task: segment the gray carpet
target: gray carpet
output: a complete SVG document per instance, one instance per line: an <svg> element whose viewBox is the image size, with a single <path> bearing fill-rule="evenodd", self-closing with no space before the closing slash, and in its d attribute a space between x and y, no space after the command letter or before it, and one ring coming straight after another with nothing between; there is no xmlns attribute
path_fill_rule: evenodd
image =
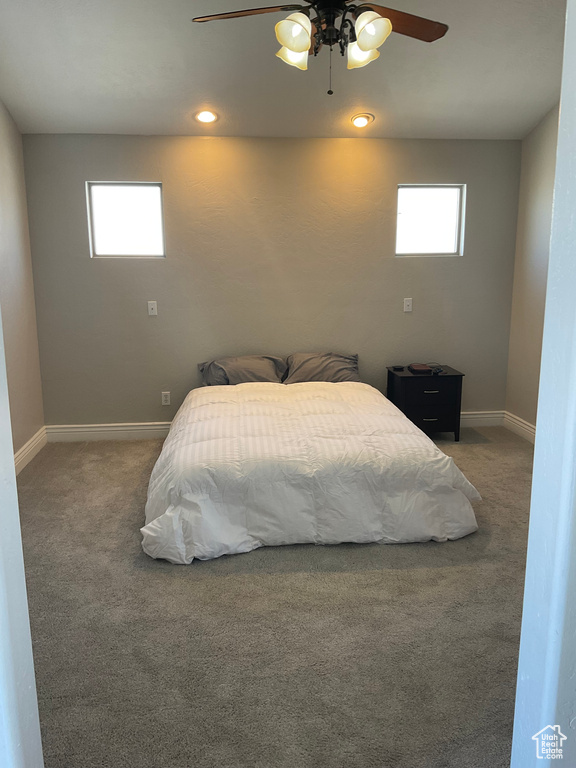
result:
<svg viewBox="0 0 576 768"><path fill-rule="evenodd" d="M46 768L504 768L509 761L529 497L532 446L502 428L463 431L463 442L439 441L485 497L476 509L481 531L457 542L390 546L373 545L297 546L261 550L182 567L151 560L141 552L139 535L148 478L162 441L49 444L19 476L22 524Z"/></svg>

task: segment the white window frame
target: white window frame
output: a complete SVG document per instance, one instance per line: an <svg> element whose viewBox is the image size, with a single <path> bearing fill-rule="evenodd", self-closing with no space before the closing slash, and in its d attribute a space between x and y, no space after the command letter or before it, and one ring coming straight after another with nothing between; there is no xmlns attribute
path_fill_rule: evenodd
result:
<svg viewBox="0 0 576 768"><path fill-rule="evenodd" d="M395 242L395 256L399 258L442 257L464 256L464 242L466 199L466 184L399 184L397 188L396 207L396 242L397 240L398 214L398 210L399 190L405 188L423 188L427 189L448 188L458 189L460 193L459 198L458 223L457 240L457 247L454 252L442 253L430 253L426 252L412 253L403 253L396 251L397 246Z"/></svg>
<svg viewBox="0 0 576 768"><path fill-rule="evenodd" d="M86 181L86 193L88 220L88 225L90 252L90 257L96 259L118 258L123 259L162 259L166 258L166 249L162 182L144 182L140 181L136 182L124 181ZM162 255L120 254L116 255L112 254L100 255L95 252L94 241L94 227L91 190L96 186L154 186L160 188L160 211L162 230Z"/></svg>

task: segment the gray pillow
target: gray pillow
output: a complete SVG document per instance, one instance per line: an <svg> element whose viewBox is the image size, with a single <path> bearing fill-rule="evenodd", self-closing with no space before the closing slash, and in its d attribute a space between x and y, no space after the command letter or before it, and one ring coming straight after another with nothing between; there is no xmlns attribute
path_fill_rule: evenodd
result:
<svg viewBox="0 0 576 768"><path fill-rule="evenodd" d="M205 385L209 386L220 385L232 385L249 382L269 382L280 383L287 370L286 362L282 358L264 355L249 355L245 356L223 358L198 364Z"/></svg>
<svg viewBox="0 0 576 768"><path fill-rule="evenodd" d="M336 353L296 353L287 357L288 373L284 380L285 384L313 381L333 382L354 381L360 381L358 370L358 355L344 355Z"/></svg>

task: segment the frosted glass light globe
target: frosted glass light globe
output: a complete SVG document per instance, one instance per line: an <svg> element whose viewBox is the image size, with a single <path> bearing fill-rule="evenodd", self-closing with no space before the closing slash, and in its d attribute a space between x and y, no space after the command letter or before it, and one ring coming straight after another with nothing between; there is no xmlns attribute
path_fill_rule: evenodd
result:
<svg viewBox="0 0 576 768"><path fill-rule="evenodd" d="M308 64L308 50L301 52L295 52L284 46L276 53L276 56L289 65L297 68L301 70L307 70Z"/></svg>
<svg viewBox="0 0 576 768"><path fill-rule="evenodd" d="M359 46L357 42L349 43L348 48L348 52L347 69L352 69L364 67L372 61L379 57L380 53L376 50L363 51Z"/></svg>
<svg viewBox="0 0 576 768"><path fill-rule="evenodd" d="M276 24L275 31L278 42L283 46L294 52L300 53L309 50L311 43L311 21L304 13L296 12Z"/></svg>
<svg viewBox="0 0 576 768"><path fill-rule="evenodd" d="M383 17L373 11L367 11L360 14L356 20L355 24L355 28L357 43L361 50L367 52L381 46L392 32L392 25L389 19Z"/></svg>

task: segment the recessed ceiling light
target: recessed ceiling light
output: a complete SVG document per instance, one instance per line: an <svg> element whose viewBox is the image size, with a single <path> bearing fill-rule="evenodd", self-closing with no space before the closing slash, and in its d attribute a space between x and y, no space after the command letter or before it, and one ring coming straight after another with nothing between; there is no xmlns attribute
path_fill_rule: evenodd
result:
<svg viewBox="0 0 576 768"><path fill-rule="evenodd" d="M360 128L366 127L368 124L373 122L375 118L373 114L367 113L363 113L352 116L351 120L354 126Z"/></svg>
<svg viewBox="0 0 576 768"><path fill-rule="evenodd" d="M202 111L196 114L196 119L203 123L211 123L217 120L217 116L215 113L205 110L207 111Z"/></svg>

